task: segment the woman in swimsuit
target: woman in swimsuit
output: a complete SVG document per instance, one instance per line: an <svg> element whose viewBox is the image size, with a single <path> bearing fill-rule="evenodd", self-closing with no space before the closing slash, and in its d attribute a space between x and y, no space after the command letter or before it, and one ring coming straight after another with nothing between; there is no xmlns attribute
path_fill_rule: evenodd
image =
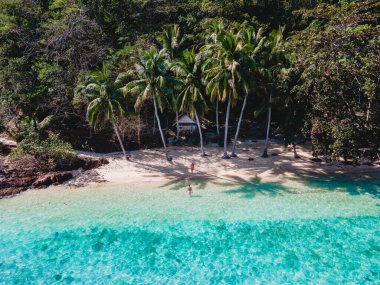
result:
<svg viewBox="0 0 380 285"><path fill-rule="evenodd" d="M188 192L190 197L191 197L192 193L192 188L190 184L189 185L187 189Z"/></svg>
<svg viewBox="0 0 380 285"><path fill-rule="evenodd" d="M195 164L193 161L190 165L190 170L192 174L195 168Z"/></svg>

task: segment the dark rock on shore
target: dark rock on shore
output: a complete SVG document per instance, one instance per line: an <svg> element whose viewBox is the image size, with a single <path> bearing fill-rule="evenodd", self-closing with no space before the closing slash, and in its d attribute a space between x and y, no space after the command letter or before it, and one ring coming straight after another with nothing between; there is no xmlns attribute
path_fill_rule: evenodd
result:
<svg viewBox="0 0 380 285"><path fill-rule="evenodd" d="M63 183L73 177L71 171L81 169L85 171L99 167L104 164L109 164L108 160L103 158L83 157L76 157L69 160L56 162L48 160L41 160L31 156L25 156L17 159L8 164L6 156L0 156L0 198L17 194L30 188L42 188Z"/></svg>
<svg viewBox="0 0 380 285"><path fill-rule="evenodd" d="M32 185L32 187L36 188L41 187L46 187L53 184L53 185L57 185L62 183L72 178L73 176L74 175L70 172L58 172L54 173L50 173L38 178Z"/></svg>
<svg viewBox="0 0 380 285"><path fill-rule="evenodd" d="M99 158L95 159L96 158L82 157L78 157L80 158L71 159L67 161L60 161L60 162L57 166L57 170L62 170L64 171L77 169L81 168L84 170L88 170L100 167L102 165L107 164L109 163L107 159L103 158Z"/></svg>

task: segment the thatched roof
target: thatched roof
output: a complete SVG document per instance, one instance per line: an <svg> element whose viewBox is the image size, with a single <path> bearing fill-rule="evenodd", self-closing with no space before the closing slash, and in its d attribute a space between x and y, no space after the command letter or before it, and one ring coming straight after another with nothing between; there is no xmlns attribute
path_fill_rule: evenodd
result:
<svg viewBox="0 0 380 285"><path fill-rule="evenodd" d="M196 122L193 120L187 115L185 115L181 116L178 120L178 124L183 126L186 125L196 125ZM176 121L175 123L172 125L176 125Z"/></svg>

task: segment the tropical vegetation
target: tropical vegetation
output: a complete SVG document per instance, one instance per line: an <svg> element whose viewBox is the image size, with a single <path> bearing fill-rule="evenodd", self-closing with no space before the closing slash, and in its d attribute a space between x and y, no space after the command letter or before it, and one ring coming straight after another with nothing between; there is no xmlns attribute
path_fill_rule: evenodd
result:
<svg viewBox="0 0 380 285"><path fill-rule="evenodd" d="M235 157L238 153L237 143L240 137L264 138L263 157L268 157L270 137L292 146L297 159L296 144L309 140L313 147L313 155L327 160L350 159L356 162L364 154L375 159L380 146L380 3L375 0L335 0L211 1L207 0L159 1L39 0L3 0L0 5L0 129L28 146L28 134L38 132L40 138L47 138L53 133L76 148L91 149L110 144L126 153L126 149L147 146L163 146L168 160L172 160L167 148L171 122L176 121L181 113L191 115L197 124L201 156L207 155L204 146L210 138L205 132L214 132L218 143L223 146L223 158ZM180 139L178 123L175 138ZM218 121L223 115L224 125Z"/></svg>

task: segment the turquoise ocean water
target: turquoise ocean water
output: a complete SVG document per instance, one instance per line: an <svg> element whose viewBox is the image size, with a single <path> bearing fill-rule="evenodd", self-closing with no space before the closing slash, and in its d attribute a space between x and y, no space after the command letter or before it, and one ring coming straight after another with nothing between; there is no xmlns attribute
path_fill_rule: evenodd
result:
<svg viewBox="0 0 380 285"><path fill-rule="evenodd" d="M293 181L289 180L273 183L256 180L227 179L218 185L203 181L193 182L194 194L190 199L187 194L184 180L165 184L149 183L118 186L99 185L82 188L59 188L25 192L19 196L0 200L0 284L380 284L380 179L374 178L324 177Z"/></svg>

